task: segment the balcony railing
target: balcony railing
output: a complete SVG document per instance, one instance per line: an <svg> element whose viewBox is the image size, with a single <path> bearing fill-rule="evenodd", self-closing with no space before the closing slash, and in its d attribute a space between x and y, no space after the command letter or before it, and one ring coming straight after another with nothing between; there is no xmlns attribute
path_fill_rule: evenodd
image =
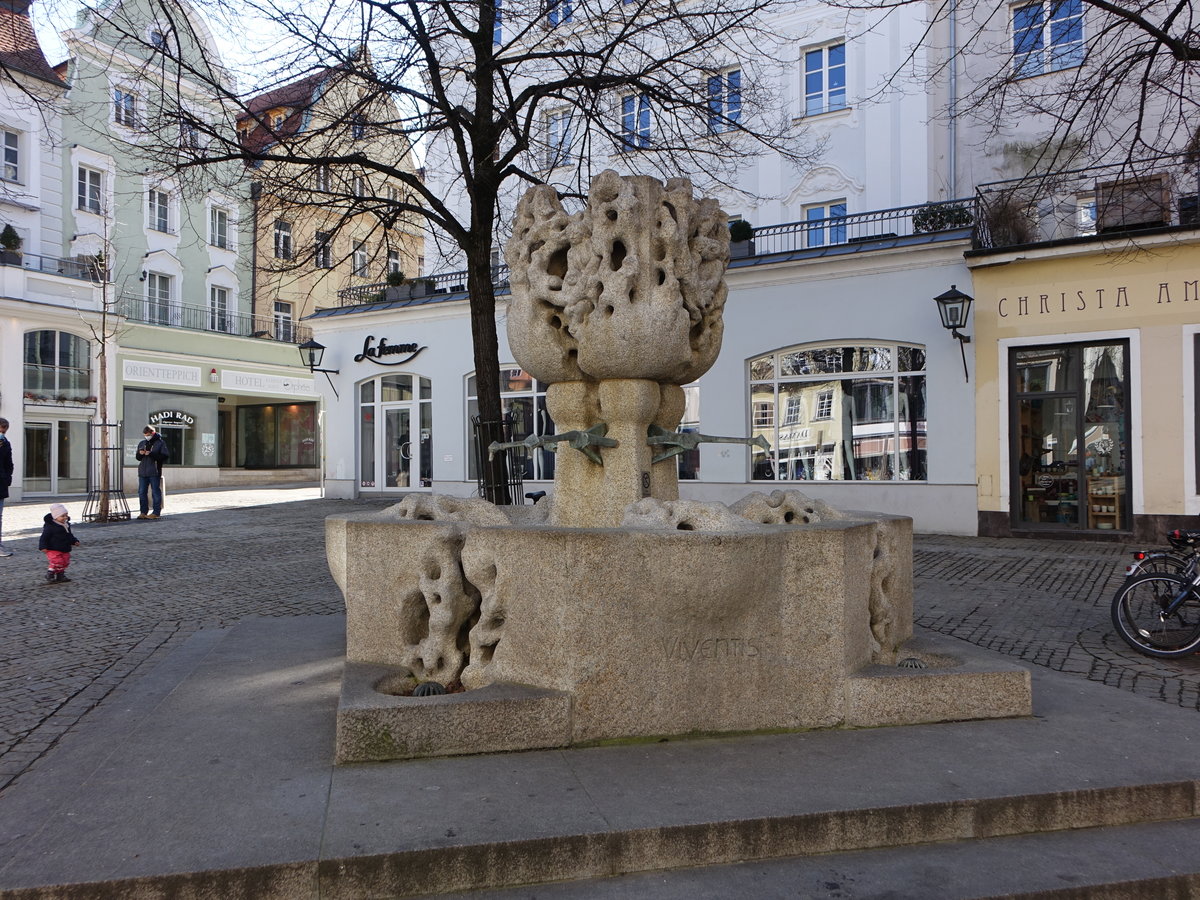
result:
<svg viewBox="0 0 1200 900"><path fill-rule="evenodd" d="M99 281L99 272L94 264L71 259L66 259L39 255L26 252L12 253L0 253L0 265L18 265L27 270L59 275L80 280Z"/></svg>
<svg viewBox="0 0 1200 900"><path fill-rule="evenodd" d="M981 185L977 190L978 224L976 242L980 248L998 248L1100 235L1128 235L1163 227L1200 225L1200 175L1193 164L1178 155L1158 157L1115 165L1088 167Z"/></svg>
<svg viewBox="0 0 1200 900"><path fill-rule="evenodd" d="M346 306L422 298L437 295L466 292L467 272L463 270L414 279L397 288L385 282L356 286L339 291L339 305ZM492 267L492 281L497 290L508 290L508 265L497 265Z"/></svg>
<svg viewBox="0 0 1200 900"><path fill-rule="evenodd" d="M173 301L159 301L133 294L122 294L118 300L118 313L132 322L246 337L253 337L298 344L311 339L312 332L310 327L284 319L233 312L220 311L205 307L186 305Z"/></svg>

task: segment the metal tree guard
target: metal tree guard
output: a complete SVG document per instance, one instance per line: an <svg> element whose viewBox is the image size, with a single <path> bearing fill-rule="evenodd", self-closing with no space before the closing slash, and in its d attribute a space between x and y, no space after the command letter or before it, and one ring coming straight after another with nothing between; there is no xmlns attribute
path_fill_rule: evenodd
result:
<svg viewBox="0 0 1200 900"><path fill-rule="evenodd" d="M471 417L474 433L477 468L477 495L496 503L524 504L523 481L527 460L527 451L523 446L499 450L489 462L489 447L495 442L506 443L511 441L514 418L511 414L504 417L503 421L481 421L477 415ZM498 465L503 467L503 484L507 486L508 497L503 496L502 485L489 483L485 473L489 467L496 471Z"/></svg>
<svg viewBox="0 0 1200 900"><path fill-rule="evenodd" d="M89 442L87 488L88 494L83 513L83 520L89 522L102 522L130 520L131 513L123 492L122 479L123 432L121 424L97 423L89 423Z"/></svg>

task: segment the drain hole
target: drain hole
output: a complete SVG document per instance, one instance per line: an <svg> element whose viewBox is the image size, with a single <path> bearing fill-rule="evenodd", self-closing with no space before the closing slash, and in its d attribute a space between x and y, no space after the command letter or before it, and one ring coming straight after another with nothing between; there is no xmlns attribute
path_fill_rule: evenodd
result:
<svg viewBox="0 0 1200 900"><path fill-rule="evenodd" d="M909 657L899 661L896 666L900 668L923 669L927 668L927 664L918 658L914 657Z"/></svg>

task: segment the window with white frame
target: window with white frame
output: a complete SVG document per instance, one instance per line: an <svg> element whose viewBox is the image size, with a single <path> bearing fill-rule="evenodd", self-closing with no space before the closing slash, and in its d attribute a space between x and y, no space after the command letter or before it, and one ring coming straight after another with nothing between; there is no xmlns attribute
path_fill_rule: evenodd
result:
<svg viewBox="0 0 1200 900"><path fill-rule="evenodd" d="M573 20L573 8L572 4L573 0L547 0L546 11L546 21L548 26L552 28L560 24L568 23Z"/></svg>
<svg viewBox="0 0 1200 900"><path fill-rule="evenodd" d="M355 241L352 246L352 274L358 277L369 277L369 256L366 242L360 241Z"/></svg>
<svg viewBox="0 0 1200 900"><path fill-rule="evenodd" d="M274 224L274 255L276 259L288 260L292 259L292 230L291 223L281 219L277 219Z"/></svg>
<svg viewBox="0 0 1200 900"><path fill-rule="evenodd" d="M650 143L651 133L649 97L645 93L624 95L621 102L621 150L626 151L648 147Z"/></svg>
<svg viewBox="0 0 1200 900"><path fill-rule="evenodd" d="M851 344L806 344L768 354L749 361L749 398L754 436L764 436L772 449L752 451L752 480L926 480L927 448L925 348L919 346L887 342L864 342Z"/></svg>
<svg viewBox="0 0 1200 900"><path fill-rule="evenodd" d="M839 200L826 203L812 205L804 207L805 233L805 245L810 248L828 245L846 243L846 227L844 223L847 207L846 200Z"/></svg>
<svg viewBox="0 0 1200 900"><path fill-rule="evenodd" d="M398 274L402 274L400 255L400 250L391 249L387 251L387 275Z"/></svg>
<svg viewBox="0 0 1200 900"><path fill-rule="evenodd" d="M230 225L230 214L227 209L213 205L210 209L209 224L209 244L220 249L232 249Z"/></svg>
<svg viewBox="0 0 1200 900"><path fill-rule="evenodd" d="M315 235L314 260L316 267L324 269L328 269L333 267L332 243L332 236L329 232L317 231Z"/></svg>
<svg viewBox="0 0 1200 900"><path fill-rule="evenodd" d="M116 124L131 128L136 127L138 123L137 106L137 96L127 89L115 88L113 92L113 120Z"/></svg>
<svg viewBox="0 0 1200 900"><path fill-rule="evenodd" d="M209 318L208 326L211 331L231 332L231 318L229 314L229 291L226 287L210 286L209 305Z"/></svg>
<svg viewBox="0 0 1200 900"><path fill-rule="evenodd" d="M146 318L149 323L167 325L171 323L172 280L171 276L152 272L147 274L146 285Z"/></svg>
<svg viewBox="0 0 1200 900"><path fill-rule="evenodd" d="M353 195L358 198L365 198L367 195L367 180L364 175L358 174L353 176L352 183L352 187Z"/></svg>
<svg viewBox="0 0 1200 900"><path fill-rule="evenodd" d="M707 83L708 128L711 133L717 133L733 130L740 119L742 103L742 74L740 69L731 69L726 71L708 76Z"/></svg>
<svg viewBox="0 0 1200 900"><path fill-rule="evenodd" d="M15 182L20 182L21 178L20 161L20 133L5 128L2 132L3 144L3 165L1 177L6 181Z"/></svg>
<svg viewBox="0 0 1200 900"><path fill-rule="evenodd" d="M390 203L400 203L400 189L394 184L387 184L387 198Z"/></svg>
<svg viewBox="0 0 1200 900"><path fill-rule="evenodd" d="M200 148L200 134L199 129L196 123L187 119L180 119L179 125L180 141L180 147L184 149L196 150Z"/></svg>
<svg viewBox="0 0 1200 900"><path fill-rule="evenodd" d="M1081 65L1084 57L1083 28L1083 0L1046 0L1014 6L1012 11L1013 67L1015 75L1021 78L1035 76Z"/></svg>
<svg viewBox="0 0 1200 900"><path fill-rule="evenodd" d="M274 301L274 310L275 340L288 342L292 340L294 331L293 308L290 302Z"/></svg>
<svg viewBox="0 0 1200 900"><path fill-rule="evenodd" d="M1097 230L1097 203L1095 195L1090 193L1076 196L1075 219L1076 235L1094 235Z"/></svg>
<svg viewBox="0 0 1200 900"><path fill-rule="evenodd" d="M571 163L572 131L572 114L570 110L561 110L547 114L546 120L547 145L545 165L548 168Z"/></svg>
<svg viewBox="0 0 1200 900"><path fill-rule="evenodd" d="M170 193L152 188L148 192L148 227L152 230L164 233L171 233L170 220Z"/></svg>
<svg viewBox="0 0 1200 900"><path fill-rule="evenodd" d="M77 170L77 209L97 214L101 214L103 202L103 195L102 186L103 172L84 166L79 166Z"/></svg>
<svg viewBox="0 0 1200 900"><path fill-rule="evenodd" d="M330 189L330 170L328 166L322 165L318 165L315 170L314 177L314 189L321 192L328 192Z"/></svg>
<svg viewBox="0 0 1200 900"><path fill-rule="evenodd" d="M846 108L846 70L845 43L839 43L803 51L803 66L805 117Z"/></svg>

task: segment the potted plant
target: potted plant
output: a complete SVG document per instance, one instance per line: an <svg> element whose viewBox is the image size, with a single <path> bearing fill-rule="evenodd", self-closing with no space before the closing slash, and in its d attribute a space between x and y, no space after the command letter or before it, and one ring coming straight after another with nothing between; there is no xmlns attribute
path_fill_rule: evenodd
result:
<svg viewBox="0 0 1200 900"><path fill-rule="evenodd" d="M410 299L413 294L413 283L409 282L402 271L389 271L386 276L386 287L383 293L385 300L390 301Z"/></svg>
<svg viewBox="0 0 1200 900"><path fill-rule="evenodd" d="M974 216L969 208L961 204L929 202L912 214L913 232L917 234L935 232L959 228L968 227L973 224Z"/></svg>
<svg viewBox="0 0 1200 900"><path fill-rule="evenodd" d="M736 219L729 224L730 235L730 258L740 258L755 255L755 250L753 238L754 234L754 227L746 219Z"/></svg>
<svg viewBox="0 0 1200 900"><path fill-rule="evenodd" d="M20 266L22 262L22 256L21 251L23 240L11 224L6 224L0 233L0 265L13 265Z"/></svg>

